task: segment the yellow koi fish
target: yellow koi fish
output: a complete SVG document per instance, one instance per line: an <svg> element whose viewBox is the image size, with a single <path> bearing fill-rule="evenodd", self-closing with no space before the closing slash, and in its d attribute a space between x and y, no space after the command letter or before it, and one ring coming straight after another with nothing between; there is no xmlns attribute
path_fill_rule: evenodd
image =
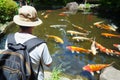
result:
<svg viewBox="0 0 120 80"><path fill-rule="evenodd" d="M67 34L68 33L72 35L76 35L87 36L89 34L76 31L68 30L67 30Z"/></svg>
<svg viewBox="0 0 120 80"><path fill-rule="evenodd" d="M92 72L98 72L99 74L99 71L107 67L111 66L114 62L110 63L112 64L89 64L83 67L83 70L89 71L93 76L95 74Z"/></svg>
<svg viewBox="0 0 120 80"><path fill-rule="evenodd" d="M101 33L102 36L109 37L109 38L114 37L120 38L120 35L113 34L107 33Z"/></svg>
<svg viewBox="0 0 120 80"><path fill-rule="evenodd" d="M88 55L91 51L83 48L72 46L67 46L66 48L71 51L72 51L73 54L74 52L81 53L79 52L83 53L88 53Z"/></svg>
<svg viewBox="0 0 120 80"><path fill-rule="evenodd" d="M47 15L43 16L44 19L48 18L49 14L45 14Z"/></svg>
<svg viewBox="0 0 120 80"><path fill-rule="evenodd" d="M63 44L64 42L60 37L52 35L46 35L46 37L50 38L54 38L54 40L58 43L59 43Z"/></svg>

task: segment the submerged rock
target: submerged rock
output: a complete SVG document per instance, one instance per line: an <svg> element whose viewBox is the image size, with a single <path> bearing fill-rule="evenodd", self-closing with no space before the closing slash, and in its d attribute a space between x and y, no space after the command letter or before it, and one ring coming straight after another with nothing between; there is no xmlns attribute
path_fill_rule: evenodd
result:
<svg viewBox="0 0 120 80"><path fill-rule="evenodd" d="M106 68L105 68L101 74L100 76L100 80L119 80L120 78L120 71L111 66Z"/></svg>

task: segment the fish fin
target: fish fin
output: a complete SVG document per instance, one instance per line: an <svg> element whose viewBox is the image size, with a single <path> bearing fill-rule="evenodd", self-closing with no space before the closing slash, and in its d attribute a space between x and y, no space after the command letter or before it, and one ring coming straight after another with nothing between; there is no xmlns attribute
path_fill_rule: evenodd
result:
<svg viewBox="0 0 120 80"><path fill-rule="evenodd" d="M106 52L107 55L110 55L108 54L110 53Z"/></svg>
<svg viewBox="0 0 120 80"><path fill-rule="evenodd" d="M120 51L120 48L117 49Z"/></svg>
<svg viewBox="0 0 120 80"><path fill-rule="evenodd" d="M79 39L76 40L79 42Z"/></svg>
<svg viewBox="0 0 120 80"><path fill-rule="evenodd" d="M99 71L95 71L99 74L101 72Z"/></svg>
<svg viewBox="0 0 120 80"><path fill-rule="evenodd" d="M74 53L74 51L70 51L73 53Z"/></svg>
<svg viewBox="0 0 120 80"><path fill-rule="evenodd" d="M113 56L112 52L110 55Z"/></svg>
<svg viewBox="0 0 120 80"><path fill-rule="evenodd" d="M92 76L94 76L94 72L90 72Z"/></svg>

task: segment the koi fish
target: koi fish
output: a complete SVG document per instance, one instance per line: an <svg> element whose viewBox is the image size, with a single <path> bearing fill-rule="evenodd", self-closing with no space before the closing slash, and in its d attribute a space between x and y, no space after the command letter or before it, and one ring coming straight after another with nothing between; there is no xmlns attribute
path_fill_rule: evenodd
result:
<svg viewBox="0 0 120 80"><path fill-rule="evenodd" d="M100 22L96 23L94 23L95 26L99 28L107 30L116 31L116 29L108 25L104 24Z"/></svg>
<svg viewBox="0 0 120 80"><path fill-rule="evenodd" d="M89 55L90 52L91 51L83 48L72 46L67 46L66 48L71 51L73 52L71 53L77 52L78 53L82 52L83 53L88 53Z"/></svg>
<svg viewBox="0 0 120 80"><path fill-rule="evenodd" d="M95 44L95 40L93 40L91 46L91 51L93 55L96 55L98 52Z"/></svg>
<svg viewBox="0 0 120 80"><path fill-rule="evenodd" d="M95 25L103 23L103 21L99 21L94 23L92 24Z"/></svg>
<svg viewBox="0 0 120 80"><path fill-rule="evenodd" d="M107 33L101 33L102 36L109 37L109 38L114 37L120 38L120 35L113 34Z"/></svg>
<svg viewBox="0 0 120 80"><path fill-rule="evenodd" d="M59 43L63 44L64 42L60 37L52 35L46 35L46 37L50 38L54 38L57 43Z"/></svg>
<svg viewBox="0 0 120 80"><path fill-rule="evenodd" d="M89 33L91 31L88 31L79 26L78 26L74 24L72 24L72 26L86 33Z"/></svg>
<svg viewBox="0 0 120 80"><path fill-rule="evenodd" d="M109 25L105 24L102 24L103 27L107 30L117 31L116 30L116 29L108 24Z"/></svg>
<svg viewBox="0 0 120 80"><path fill-rule="evenodd" d="M68 15L62 12L57 15L62 16L66 16Z"/></svg>
<svg viewBox="0 0 120 80"><path fill-rule="evenodd" d="M43 15L44 19L48 18L49 14L46 14L44 17Z"/></svg>
<svg viewBox="0 0 120 80"><path fill-rule="evenodd" d="M96 47L102 52L112 56L114 55L119 56L120 54L120 52L119 52L115 50L109 49L96 42Z"/></svg>
<svg viewBox="0 0 120 80"><path fill-rule="evenodd" d="M113 44L114 47L118 48L119 52L120 50L120 44Z"/></svg>
<svg viewBox="0 0 120 80"><path fill-rule="evenodd" d="M87 36L89 34L76 31L68 30L67 30L67 34L68 33L72 35L76 35Z"/></svg>
<svg viewBox="0 0 120 80"><path fill-rule="evenodd" d="M54 10L46 10L47 13L49 13L53 11Z"/></svg>
<svg viewBox="0 0 120 80"><path fill-rule="evenodd" d="M72 37L73 40L77 40L78 42L81 41L87 40L91 41L91 38L90 38L79 36L75 37Z"/></svg>
<svg viewBox="0 0 120 80"><path fill-rule="evenodd" d="M107 67L111 66L114 62L110 63L112 64L89 64L83 67L83 70L89 71L93 76L95 71L96 72L101 73L99 71Z"/></svg>
<svg viewBox="0 0 120 80"><path fill-rule="evenodd" d="M50 27L55 28L63 28L68 26L66 25L50 25Z"/></svg>

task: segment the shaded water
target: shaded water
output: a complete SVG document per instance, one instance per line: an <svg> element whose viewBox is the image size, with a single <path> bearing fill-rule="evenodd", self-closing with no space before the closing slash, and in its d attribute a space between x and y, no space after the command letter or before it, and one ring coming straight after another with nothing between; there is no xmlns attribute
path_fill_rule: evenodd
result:
<svg viewBox="0 0 120 80"><path fill-rule="evenodd" d="M109 31L98 28L97 28L94 26L93 25L94 22L101 21L105 21L105 23L109 22L105 19L102 19L94 15L90 14L82 14L82 12L78 12L74 15L64 16L59 16L58 14L63 11L61 10L55 10L51 12L50 12L48 16L49 17L45 19L45 18L40 14L46 11L39 11L39 17L43 20L43 24L39 26L37 26L34 30L33 34L37 36L46 40L47 42L48 47L53 58L53 64L51 68L55 66L60 66L58 65L62 64L62 67L61 67L64 71L66 73L73 75L79 75L82 71L82 67L85 65L94 63L95 64L110 63L114 61L115 61L115 64L112 65L119 69L120 69L120 62L119 60L120 58L115 56L111 56L104 53L100 53L100 51L96 56L90 55L92 54L80 53L73 53L65 48L69 45L75 46L82 47L86 49L90 49L91 43L92 42L87 41L79 42L73 41L71 36L65 32L68 30L72 30L79 31L70 24L74 24L82 27L87 30L91 32L87 37L92 38L90 37L95 37L97 42L98 42L104 46L108 48L117 50L113 45L114 43L118 43L119 45L119 38L106 38L102 36L101 35L102 32L106 32L116 34L120 34L117 32ZM64 40L64 44L60 44L56 43L53 39L49 38L46 37L47 33L49 35L53 35L58 36ZM12 26L15 26L14 24L10 27L9 27L6 34L18 31L18 26L14 27ZM53 28L49 26L51 25L67 25L67 27L61 28ZM69 23L65 21L58 21L61 19L65 19L71 22L72 23ZM93 28L90 27L92 26Z"/></svg>

